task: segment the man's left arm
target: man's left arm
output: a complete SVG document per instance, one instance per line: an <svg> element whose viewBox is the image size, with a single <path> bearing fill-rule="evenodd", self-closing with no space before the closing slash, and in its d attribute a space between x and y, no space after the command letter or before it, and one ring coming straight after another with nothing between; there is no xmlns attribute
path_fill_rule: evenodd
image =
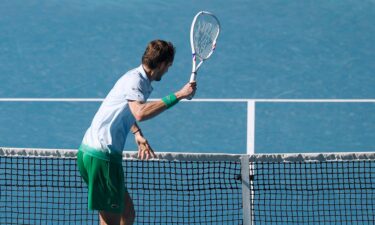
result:
<svg viewBox="0 0 375 225"><path fill-rule="evenodd" d="M136 122L132 125L132 126L130 130L134 135L136 143L138 147L138 157L143 160L143 159L156 158L156 156L153 150L149 144L146 138L144 138L143 134L140 128Z"/></svg>

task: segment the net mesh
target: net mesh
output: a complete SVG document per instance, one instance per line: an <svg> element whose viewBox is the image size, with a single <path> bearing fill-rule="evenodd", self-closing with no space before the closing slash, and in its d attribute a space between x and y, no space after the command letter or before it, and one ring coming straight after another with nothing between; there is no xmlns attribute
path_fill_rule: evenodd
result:
<svg viewBox="0 0 375 225"><path fill-rule="evenodd" d="M218 22L212 15L203 13L198 16L196 21L194 25L193 26L193 38L194 48L197 56L201 58L202 59L206 59L209 57L215 46L214 45L219 32L220 26Z"/></svg>
<svg viewBox="0 0 375 225"><path fill-rule="evenodd" d="M250 163L252 181L251 192L254 224L349 224L375 224L375 160L364 159L323 161L313 161L297 160L293 162L283 161L268 161L264 159L257 159Z"/></svg>
<svg viewBox="0 0 375 225"><path fill-rule="evenodd" d="M240 155L195 155L182 153L180 154L163 154L161 159L150 161L135 160L133 156L125 156L123 162L126 184L134 202L136 214L136 224L294 224L375 224L375 153L367 153L362 155L350 154L311 155L301 154L285 157L281 155L249 155L249 164L241 165ZM36 150L32 152L17 151L0 149L0 224L98 224L97 212L87 211L87 189L77 170L76 161L76 151L58 151ZM249 169L249 184L241 180L241 168L245 165L245 170ZM249 212L251 221L242 221L246 218L242 205L251 204ZM250 196L246 193L242 188L249 188Z"/></svg>
<svg viewBox="0 0 375 225"><path fill-rule="evenodd" d="M238 178L240 171L240 163L233 161L210 161L201 157L197 160L166 160L144 161L129 159L124 159L123 163L126 185L135 205L136 217L136 224L242 224L242 201L241 182ZM75 156L69 157L51 157L40 154L36 156L0 156L0 224L98 224L98 218L97 213L87 210L87 190L77 171L76 160Z"/></svg>

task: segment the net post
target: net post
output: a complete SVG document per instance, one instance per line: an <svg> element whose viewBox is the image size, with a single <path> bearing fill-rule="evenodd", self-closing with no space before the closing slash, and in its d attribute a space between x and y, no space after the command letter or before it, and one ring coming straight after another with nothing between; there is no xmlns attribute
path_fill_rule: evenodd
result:
<svg viewBox="0 0 375 225"><path fill-rule="evenodd" d="M244 155L242 156L241 157L241 172L242 188L242 192L243 212L243 225L251 225L253 224L252 217L252 210L250 188L251 188L250 179L249 155Z"/></svg>
<svg viewBox="0 0 375 225"><path fill-rule="evenodd" d="M255 153L255 100L248 100L247 103L247 154L249 154L250 155Z"/></svg>

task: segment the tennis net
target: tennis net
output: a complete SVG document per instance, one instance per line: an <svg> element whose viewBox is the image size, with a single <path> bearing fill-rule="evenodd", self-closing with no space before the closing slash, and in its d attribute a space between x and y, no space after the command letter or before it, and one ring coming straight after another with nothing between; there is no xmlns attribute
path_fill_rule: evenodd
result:
<svg viewBox="0 0 375 225"><path fill-rule="evenodd" d="M250 155L251 193L252 220L253 224L265 224L269 225L276 224L347 224L375 224L375 153L337 153L335 154L301 154L279 155Z"/></svg>
<svg viewBox="0 0 375 225"><path fill-rule="evenodd" d="M239 155L209 155L160 153L158 160L141 161L136 159L136 153L124 154L123 165L126 185L134 203L136 214L136 224L242 224L242 198L241 181L238 177L241 172ZM79 175L76 164L76 151L62 150L42 150L0 149L0 224L98 224L98 213L87 210L87 191L86 186Z"/></svg>
<svg viewBox="0 0 375 225"><path fill-rule="evenodd" d="M375 153L301 154L239 155L171 153L160 153L158 160L138 161L135 153L125 153L123 159L125 182L134 202L136 214L136 224L245 224L375 224ZM98 213L87 210L87 189L77 170L76 161L76 150L41 150L0 148L0 224L98 224Z"/></svg>

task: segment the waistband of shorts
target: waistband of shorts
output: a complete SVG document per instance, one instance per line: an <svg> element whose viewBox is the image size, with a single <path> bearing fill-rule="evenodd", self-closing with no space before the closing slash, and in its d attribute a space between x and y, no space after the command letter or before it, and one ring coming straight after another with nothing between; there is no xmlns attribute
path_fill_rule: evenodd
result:
<svg viewBox="0 0 375 225"><path fill-rule="evenodd" d="M118 163L122 163L122 154L117 153L115 152L110 153L107 151L106 150L93 148L87 145L83 144L81 144L78 150L93 157L103 160Z"/></svg>

